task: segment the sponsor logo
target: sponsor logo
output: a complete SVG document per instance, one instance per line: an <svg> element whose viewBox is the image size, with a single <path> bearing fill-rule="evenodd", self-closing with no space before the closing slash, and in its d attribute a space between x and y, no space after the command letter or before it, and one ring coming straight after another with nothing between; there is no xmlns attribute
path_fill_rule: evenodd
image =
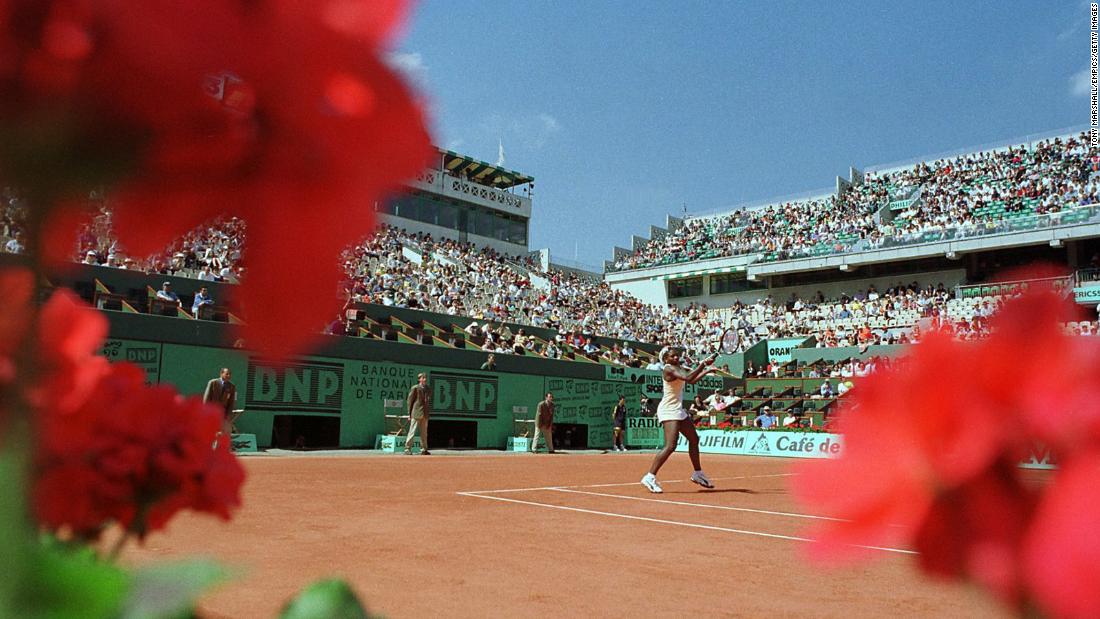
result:
<svg viewBox="0 0 1100 619"><path fill-rule="evenodd" d="M142 364L157 363L159 351L156 347L141 347L139 348L130 348L126 349L126 359L130 362Z"/></svg>
<svg viewBox="0 0 1100 619"><path fill-rule="evenodd" d="M1074 298L1077 303L1088 304L1100 302L1100 286L1084 286L1082 287L1074 288Z"/></svg>
<svg viewBox="0 0 1100 619"><path fill-rule="evenodd" d="M752 453L759 453L766 454L771 452L769 443L765 435L761 434L749 449Z"/></svg>
<svg viewBox="0 0 1100 619"><path fill-rule="evenodd" d="M292 362L277 364L251 359L247 370L247 407L255 410L278 411L340 413L342 407L344 364L316 362Z"/></svg>
<svg viewBox="0 0 1100 619"><path fill-rule="evenodd" d="M432 372L433 392L433 413L445 415L496 418L496 411L498 388L498 380L495 376L475 375L454 373Z"/></svg>

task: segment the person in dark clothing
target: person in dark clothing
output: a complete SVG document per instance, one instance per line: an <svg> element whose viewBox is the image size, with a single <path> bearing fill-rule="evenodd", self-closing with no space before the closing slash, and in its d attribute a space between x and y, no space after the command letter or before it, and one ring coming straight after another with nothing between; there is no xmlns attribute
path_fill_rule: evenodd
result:
<svg viewBox="0 0 1100 619"><path fill-rule="evenodd" d="M614 434L613 439L612 451L616 451L625 452L626 450L624 443L626 424L626 405L625 396L620 395L617 403L612 412L613 426L613 430Z"/></svg>

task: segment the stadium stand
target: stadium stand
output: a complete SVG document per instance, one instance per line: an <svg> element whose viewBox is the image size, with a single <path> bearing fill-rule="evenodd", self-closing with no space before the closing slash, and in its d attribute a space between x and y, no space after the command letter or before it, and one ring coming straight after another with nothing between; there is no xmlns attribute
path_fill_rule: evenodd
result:
<svg viewBox="0 0 1100 619"><path fill-rule="evenodd" d="M1031 147L1024 146L920 163L910 169L866 175L861 184L848 186L836 196L766 206L713 217L689 219L682 226L607 265L610 272L757 253L761 262L958 238L1084 221L1096 215L1096 204L1100 199L1100 183L1095 176L1100 158L1087 148L1087 133L1044 140Z"/></svg>
<svg viewBox="0 0 1100 619"><path fill-rule="evenodd" d="M950 288L941 285L897 284L880 291L872 286L831 296L793 294L780 302L764 289L755 300L714 309L698 303L653 305L607 283L561 269L545 268L530 256L508 255L487 247L405 230L382 223L377 232L343 253L347 298L344 315L335 316L328 333L411 343L636 367L654 367L653 351L664 345L682 346L693 359L709 354L720 331L731 325L741 330L741 351L777 338L801 338L814 348L886 346L916 342L926 330L949 327L963 340L982 336L1003 298L1019 290L1009 285ZM939 160L865 178L836 197L791 202L714 218L690 220L672 233L655 240L615 266L627 268L710 258L720 253L761 252L764 261L803 255L823 255L862 244L865 248L972 232L991 227L1026 225L1036 217L1074 218L1074 209L1092 204L1097 198L1096 159L1077 136L1022 147ZM232 286L213 289L214 304L194 310L195 279L211 284L234 283L245 274L246 222L226 217L196 228L153 257L135 262L112 236L109 199L93 194L94 216L81 233L73 259L90 267L122 269L159 278L114 291L98 276L74 283L90 301L103 309L232 322L243 320L232 304ZM0 248L18 254L25 206L14 190L4 189ZM155 297L163 275L180 279L181 305L169 307ZM1096 334L1094 321L1066 326L1073 333ZM794 370L767 366L752 369L775 375ZM405 319L391 315L401 309L421 312ZM1085 278L1100 271L1086 269L1077 278Z"/></svg>

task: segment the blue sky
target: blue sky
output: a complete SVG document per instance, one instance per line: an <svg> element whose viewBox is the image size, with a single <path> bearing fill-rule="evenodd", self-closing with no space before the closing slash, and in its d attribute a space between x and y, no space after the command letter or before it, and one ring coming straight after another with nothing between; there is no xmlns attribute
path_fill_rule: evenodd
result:
<svg viewBox="0 0 1100 619"><path fill-rule="evenodd" d="M615 245L628 246L632 234L647 235L650 224L663 225L667 213L708 212L742 203L829 187L852 166L871 166L1088 123L1089 20L1087 3L1027 2L812 3L758 2L449 1L427 0L417 6L392 58L428 96L436 144L494 163L502 141L508 167L536 177L531 249L549 247L553 256L601 265Z"/></svg>

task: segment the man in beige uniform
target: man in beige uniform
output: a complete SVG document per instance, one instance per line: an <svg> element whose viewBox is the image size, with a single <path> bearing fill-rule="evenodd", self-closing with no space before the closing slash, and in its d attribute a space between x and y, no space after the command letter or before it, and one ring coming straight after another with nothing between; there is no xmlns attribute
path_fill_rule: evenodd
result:
<svg viewBox="0 0 1100 619"><path fill-rule="evenodd" d="M554 453L552 429L554 411L553 394L549 392L545 394L545 399L538 404L535 422L536 425L533 440L531 444L531 452L537 452L538 443L540 435L544 433L549 454Z"/></svg>
<svg viewBox="0 0 1100 619"><path fill-rule="evenodd" d="M430 391L427 385L427 375L421 372L418 376L418 383L411 388L408 397L407 405L410 421L407 438L405 444L405 454L412 454L411 450L414 436L419 432L421 443L420 455L430 455L428 448L428 423L430 415Z"/></svg>

